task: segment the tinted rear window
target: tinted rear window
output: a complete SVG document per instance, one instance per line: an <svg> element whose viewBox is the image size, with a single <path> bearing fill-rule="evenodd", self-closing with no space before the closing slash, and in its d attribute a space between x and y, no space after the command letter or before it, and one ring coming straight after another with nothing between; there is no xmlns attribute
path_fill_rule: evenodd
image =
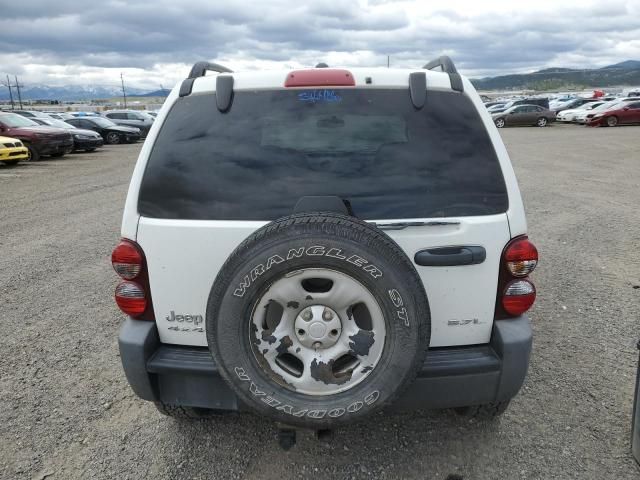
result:
<svg viewBox="0 0 640 480"><path fill-rule="evenodd" d="M272 220L291 213L298 200L305 196L335 195L349 201L356 216L365 219L391 219L486 215L506 212L508 197L496 153L476 110L468 98L459 93L428 91L426 106L420 110L414 109L406 89L325 89L313 90L241 91L235 93L231 110L223 115L217 109L214 94L188 96L177 100L162 127L149 159L141 185L138 205L141 215L155 218L226 220Z"/></svg>

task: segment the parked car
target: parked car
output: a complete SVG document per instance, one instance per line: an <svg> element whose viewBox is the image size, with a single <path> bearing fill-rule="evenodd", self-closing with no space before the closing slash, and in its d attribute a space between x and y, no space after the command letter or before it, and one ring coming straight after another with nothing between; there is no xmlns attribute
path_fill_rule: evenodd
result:
<svg viewBox="0 0 640 480"><path fill-rule="evenodd" d="M156 111L146 111L145 113L153 117L155 121L156 117L157 119L158 112Z"/></svg>
<svg viewBox="0 0 640 480"><path fill-rule="evenodd" d="M595 107L589 110L582 109L578 111L575 116L574 121L580 124L584 124L597 113L607 110L620 103L620 99L606 101Z"/></svg>
<svg viewBox="0 0 640 480"><path fill-rule="evenodd" d="M550 110L556 114L565 110L577 108L588 103L596 101L596 99L588 98L584 98L578 97L580 98L574 98L565 102L558 103L550 106Z"/></svg>
<svg viewBox="0 0 640 480"><path fill-rule="evenodd" d="M605 126L614 127L618 125L632 124L636 124L640 123L640 101L634 102L623 102L612 108L596 114L588 120L587 126Z"/></svg>
<svg viewBox="0 0 640 480"><path fill-rule="evenodd" d="M6 165L14 165L23 160L27 160L29 155L28 150L19 139L10 137L0 136L0 162Z"/></svg>
<svg viewBox="0 0 640 480"><path fill-rule="evenodd" d="M490 108L496 105L504 105L505 102L501 101L490 101L485 103L484 104L485 108L489 109Z"/></svg>
<svg viewBox="0 0 640 480"><path fill-rule="evenodd" d="M545 108L549 108L549 102L548 98L524 98L510 101L506 103L499 107L489 109L490 113L500 113L505 111L515 106L524 105L536 105Z"/></svg>
<svg viewBox="0 0 640 480"><path fill-rule="evenodd" d="M537 105L518 105L499 113L494 113L492 117L496 126L500 128L507 126L517 126L534 125L540 127L544 127L555 120L555 114L550 110Z"/></svg>
<svg viewBox="0 0 640 480"><path fill-rule="evenodd" d="M111 110L103 113L103 116L117 124L120 125L132 127L140 129L141 136L145 138L154 121L154 117L151 116L144 112L132 110Z"/></svg>
<svg viewBox="0 0 640 480"><path fill-rule="evenodd" d="M95 116L85 116L66 120L67 123L76 127L88 130L92 130L100 134L103 138L105 143L109 144L130 143L136 143L140 138L140 129L118 125L103 117Z"/></svg>
<svg viewBox="0 0 640 480"><path fill-rule="evenodd" d="M46 113L52 118L64 121L68 119L74 118L74 116L68 113L64 112L44 112Z"/></svg>
<svg viewBox="0 0 640 480"><path fill-rule="evenodd" d="M524 208L508 154L494 126L483 124L480 99L470 81L457 73L451 60L445 57L430 63L445 70L385 69L383 86L371 88L381 73L378 69L339 70L330 68L232 73L218 65L197 64L190 78L171 92L157 138L139 155L123 214L122 240L112 252L112 263L121 280L115 291L115 301L126 316L119 335L120 359L133 392L173 417L200 417L219 412L247 409L278 423L323 430L366 418L383 409L455 408L459 414L487 419L502 414L525 378L531 350L532 330L526 314L536 295L528 276L537 264L537 251L527 237ZM205 69L227 72L216 76L204 76Z"/></svg>
<svg viewBox="0 0 640 480"><path fill-rule="evenodd" d="M11 110L11 113L15 113L23 116L27 118L32 118L36 117L43 118L51 118L47 113L39 111L33 110Z"/></svg>
<svg viewBox="0 0 640 480"><path fill-rule="evenodd" d="M49 155L55 157L61 157L73 150L73 139L72 135L63 129L42 126L30 119L14 113L8 113L0 112L0 133L5 134L8 136L18 138L28 148L28 156L25 161L38 161L42 155Z"/></svg>
<svg viewBox="0 0 640 480"><path fill-rule="evenodd" d="M74 111L72 112L68 112L74 117L99 117L101 116L99 112L87 111Z"/></svg>
<svg viewBox="0 0 640 480"><path fill-rule="evenodd" d="M34 117L32 120L42 125L65 129L69 131L73 136L74 140L74 151L79 151L81 150L91 152L102 146L104 142L102 136L93 130L81 129L63 121L51 118L47 119L46 118Z"/></svg>
<svg viewBox="0 0 640 480"><path fill-rule="evenodd" d="M564 110L556 115L556 121L567 123L571 123L576 121L577 116L582 114L586 114L595 108L608 102L601 101L597 101L588 103L573 109Z"/></svg>
<svg viewBox="0 0 640 480"><path fill-rule="evenodd" d="M595 115L606 111L612 109L616 109L620 106L624 106L630 102L640 101L640 97L619 97L618 99L612 100L601 105L590 111L585 114L581 114L576 117L576 121L579 123L586 124L593 119Z"/></svg>
<svg viewBox="0 0 640 480"><path fill-rule="evenodd" d="M488 107L487 108L488 112L491 113L495 113L503 111L506 110L505 105L510 102L498 102Z"/></svg>

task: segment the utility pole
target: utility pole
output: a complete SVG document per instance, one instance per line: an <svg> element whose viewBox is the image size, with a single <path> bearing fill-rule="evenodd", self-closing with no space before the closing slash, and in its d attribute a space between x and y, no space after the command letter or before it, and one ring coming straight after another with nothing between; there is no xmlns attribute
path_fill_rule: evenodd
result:
<svg viewBox="0 0 640 480"><path fill-rule="evenodd" d="M127 108L127 104L125 88L123 79L123 75L121 72L121 81L123 96L124 106L125 110Z"/></svg>
<svg viewBox="0 0 640 480"><path fill-rule="evenodd" d="M22 100L21 98L20 87L22 87L25 85L20 85L18 82L17 76L14 76L15 80L15 86L17 90L19 103L21 111L23 108Z"/></svg>
<svg viewBox="0 0 640 480"><path fill-rule="evenodd" d="M11 104L11 108L12 110L15 109L15 105L14 103L12 91L12 87L8 75L6 75L7 82L4 86L8 87L9 91Z"/></svg>
<svg viewBox="0 0 640 480"><path fill-rule="evenodd" d="M390 68L390 57L388 54L387 59L387 68Z"/></svg>

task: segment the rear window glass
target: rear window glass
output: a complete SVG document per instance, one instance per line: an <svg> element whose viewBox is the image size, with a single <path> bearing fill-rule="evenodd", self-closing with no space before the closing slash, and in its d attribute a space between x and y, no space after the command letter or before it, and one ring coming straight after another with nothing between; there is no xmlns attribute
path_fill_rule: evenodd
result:
<svg viewBox="0 0 640 480"><path fill-rule="evenodd" d="M161 129L147 164L140 189L138 209L141 215L155 218L222 220L272 220L291 213L298 200L305 196L338 196L349 201L356 216L368 220L486 215L506 212L508 205L507 192L494 148L474 106L466 96L452 92L428 91L425 108L415 110L406 89L294 89L288 90L235 92L232 107L228 113L220 113L216 108L215 94L193 95L177 100Z"/></svg>

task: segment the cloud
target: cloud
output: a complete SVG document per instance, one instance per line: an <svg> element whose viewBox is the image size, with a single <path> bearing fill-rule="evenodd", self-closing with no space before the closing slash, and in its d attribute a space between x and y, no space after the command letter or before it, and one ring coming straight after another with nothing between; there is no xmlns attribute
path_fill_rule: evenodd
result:
<svg viewBox="0 0 640 480"><path fill-rule="evenodd" d="M464 73L475 76L527 71L551 66L596 67L628 59L640 59L640 6L637 0L611 0L606 3L586 0L520 2L448 0L445 5L414 0L365 0L346 2L319 0L306 2L243 0L177 2L168 0L104 0L100 2L31 0L4 5L0 22L0 74L20 74L22 82L58 84L87 83L116 84L122 71L131 86L143 87L174 84L187 73L191 64L202 59L225 62L233 69L296 67L327 60L331 65L384 66L388 54L394 66L421 66L428 60L443 53L449 54Z"/></svg>

